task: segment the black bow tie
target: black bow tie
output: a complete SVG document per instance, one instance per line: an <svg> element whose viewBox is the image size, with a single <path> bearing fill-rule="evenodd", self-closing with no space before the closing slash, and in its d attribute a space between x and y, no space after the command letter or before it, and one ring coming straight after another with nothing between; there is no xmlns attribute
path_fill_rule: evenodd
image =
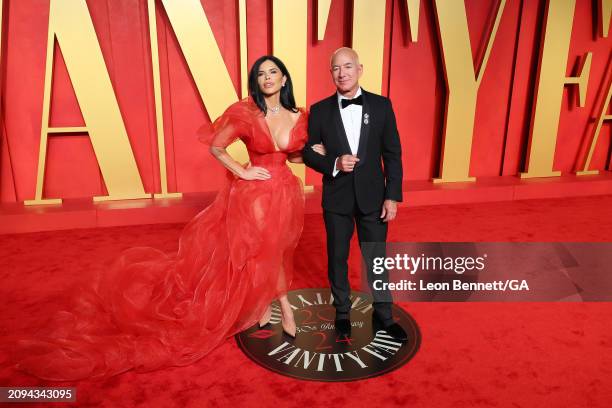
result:
<svg viewBox="0 0 612 408"><path fill-rule="evenodd" d="M341 105L343 109L352 104L359 105L363 105L362 95L352 99L341 99Z"/></svg>

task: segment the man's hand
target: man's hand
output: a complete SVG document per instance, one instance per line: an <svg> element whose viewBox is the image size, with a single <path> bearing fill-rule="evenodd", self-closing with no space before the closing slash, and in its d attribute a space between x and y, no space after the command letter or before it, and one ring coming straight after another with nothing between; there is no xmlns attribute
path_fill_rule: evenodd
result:
<svg viewBox="0 0 612 408"><path fill-rule="evenodd" d="M389 199L384 201L382 209L380 218L383 218L383 222L388 222L394 219L395 219L397 212L397 202Z"/></svg>
<svg viewBox="0 0 612 408"><path fill-rule="evenodd" d="M338 158L336 162L336 170L346 172L352 172L356 164L359 160L360 159L356 156L354 155L350 155L346 154L348 155L343 155Z"/></svg>

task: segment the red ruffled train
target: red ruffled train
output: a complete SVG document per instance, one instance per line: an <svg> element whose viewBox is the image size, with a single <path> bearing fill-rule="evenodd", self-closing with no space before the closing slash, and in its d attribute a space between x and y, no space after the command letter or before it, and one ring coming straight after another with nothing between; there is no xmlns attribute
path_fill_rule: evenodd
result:
<svg viewBox="0 0 612 408"><path fill-rule="evenodd" d="M112 268L97 278L90 288L74 296L72 309L60 312L33 336L19 339L12 351L17 368L47 380L77 380L87 378L104 378L130 370L148 371L170 366L184 366L199 360L227 338L251 326L258 321L270 303L288 290L293 272L292 257L303 228L304 195L301 181L293 175L286 163L288 154L298 153L306 142L307 114L303 112L291 132L288 146L280 152L276 149L263 115L251 99L247 98L232 105L212 126L203 138L206 143L224 147L239 138L246 144L252 165L265 167L273 176L267 181L245 181L228 174L227 181L212 203L188 223L180 236L178 254L169 255L152 248L133 248L123 252Z"/></svg>

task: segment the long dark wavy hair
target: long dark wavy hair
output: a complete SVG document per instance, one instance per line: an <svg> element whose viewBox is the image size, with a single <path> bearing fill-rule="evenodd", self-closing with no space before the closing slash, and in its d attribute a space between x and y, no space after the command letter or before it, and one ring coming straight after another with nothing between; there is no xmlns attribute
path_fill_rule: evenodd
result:
<svg viewBox="0 0 612 408"><path fill-rule="evenodd" d="M291 77L286 67L282 61L276 57L271 55L264 55L256 60L251 69L249 75L249 92L254 101L263 113L267 115L267 106L265 102L263 92L260 90L258 82L258 74L260 67L263 62L268 60L273 62L280 70L286 78L285 86L280 89L280 102L283 107L293 112L298 112L295 101Z"/></svg>

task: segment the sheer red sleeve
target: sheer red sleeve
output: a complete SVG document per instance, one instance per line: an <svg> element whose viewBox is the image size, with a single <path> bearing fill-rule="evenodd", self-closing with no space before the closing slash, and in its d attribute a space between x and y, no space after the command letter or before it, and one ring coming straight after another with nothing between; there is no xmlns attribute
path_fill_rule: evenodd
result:
<svg viewBox="0 0 612 408"><path fill-rule="evenodd" d="M227 108L225 112L212 123L205 124L198 130L198 138L203 143L211 146L222 147L226 147L241 138L245 136L250 129L250 114L248 106L244 101L239 101Z"/></svg>
<svg viewBox="0 0 612 408"><path fill-rule="evenodd" d="M300 108L301 114L297 122L293 131L293 142L291 146L290 153L301 152L306 143L308 139L308 110Z"/></svg>

